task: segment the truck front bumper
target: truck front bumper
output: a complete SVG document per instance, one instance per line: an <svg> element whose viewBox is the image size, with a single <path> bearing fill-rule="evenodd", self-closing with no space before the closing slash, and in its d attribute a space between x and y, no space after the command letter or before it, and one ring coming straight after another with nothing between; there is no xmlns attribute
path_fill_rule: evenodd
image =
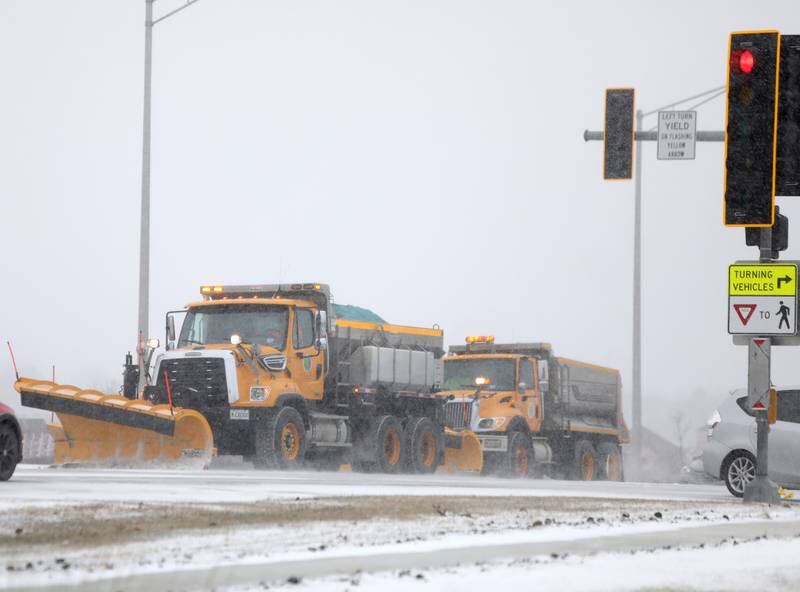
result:
<svg viewBox="0 0 800 592"><path fill-rule="evenodd" d="M485 435L477 434L480 441L482 450L485 452L507 452L508 448L508 437L504 435Z"/></svg>

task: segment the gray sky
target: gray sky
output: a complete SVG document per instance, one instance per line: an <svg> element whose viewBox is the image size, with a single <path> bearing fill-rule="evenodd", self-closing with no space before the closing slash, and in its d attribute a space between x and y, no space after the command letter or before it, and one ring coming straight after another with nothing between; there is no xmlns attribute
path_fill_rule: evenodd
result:
<svg viewBox="0 0 800 592"><path fill-rule="evenodd" d="M648 110L725 83L728 32L765 27L800 33L800 13L793 2L585 2L469 1L465 0L302 2L204 0L154 28L151 329L163 340L163 314L197 298L202 283L261 283L296 280L329 282L338 302L368 306L393 323L443 326L448 343L461 343L469 333L492 333L500 340L549 340L561 355L619 368L630 386L633 183L601 181L602 143L583 143L583 129L601 129L605 86L634 85L638 107ZM1 339L12 339L23 375L46 376L55 363L59 380L89 387L118 385L124 353L135 346L143 75L143 0L106 1L4 0L0 5L0 159ZM699 144L694 162L660 162L650 143L644 147L644 382L646 423L703 388L707 397L689 404L704 413L725 390L745 383L745 350L732 346L726 331L726 272L729 262L758 255L744 244L743 232L722 227L723 145ZM800 383L796 349L775 353L774 378L777 383ZM699 129L722 130L725 104L720 98L699 110ZM18 404L9 362L0 365L1 398ZM799 202L783 200L783 211L794 220L789 244L797 250ZM157 14L181 4L158 0Z"/></svg>

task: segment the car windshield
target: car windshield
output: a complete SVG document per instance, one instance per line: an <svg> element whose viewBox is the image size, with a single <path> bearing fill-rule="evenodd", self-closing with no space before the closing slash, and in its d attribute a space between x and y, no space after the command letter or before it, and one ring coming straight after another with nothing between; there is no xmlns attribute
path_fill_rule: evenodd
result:
<svg viewBox="0 0 800 592"><path fill-rule="evenodd" d="M442 390L459 390L475 388L475 378L480 377L488 378L490 382L489 386L484 386L482 390L491 391L506 391L515 389L515 365L513 359L489 359L458 359L446 360L444 366L444 378Z"/></svg>
<svg viewBox="0 0 800 592"><path fill-rule="evenodd" d="M266 345L283 351L286 344L288 321L288 307L248 304L230 304L198 308L188 312L182 327L178 345L183 346L229 343L232 335L236 334L240 336L243 343Z"/></svg>

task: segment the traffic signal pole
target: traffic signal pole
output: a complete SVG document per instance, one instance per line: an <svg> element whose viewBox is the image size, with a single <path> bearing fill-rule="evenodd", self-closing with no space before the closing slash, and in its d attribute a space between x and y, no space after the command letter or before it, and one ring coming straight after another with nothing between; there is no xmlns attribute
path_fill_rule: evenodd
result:
<svg viewBox="0 0 800 592"><path fill-rule="evenodd" d="M643 156L642 142L654 142L658 140L658 131L642 129L646 117L702 97L707 97L693 108L721 95L725 87L719 87L681 100L648 112L636 111L633 139L635 143L634 166L634 229L633 262L632 369L632 432L631 437L633 466L626 467L626 473L633 480L642 479L642 307L642 167ZM696 142L725 142L725 131L696 131ZM604 141L604 132L586 130L583 135L584 141Z"/></svg>
<svg viewBox="0 0 800 592"><path fill-rule="evenodd" d="M642 471L642 415L641 392L641 216L642 206L641 202L642 184L642 141L635 142L634 173L635 194L634 203L634 242L633 265L633 303L632 344L633 350L632 361L633 369L632 384L634 396L632 401L633 429L635 436L633 440L634 464L632 476L640 479ZM644 117L641 110L636 110L634 138L637 131L641 131Z"/></svg>

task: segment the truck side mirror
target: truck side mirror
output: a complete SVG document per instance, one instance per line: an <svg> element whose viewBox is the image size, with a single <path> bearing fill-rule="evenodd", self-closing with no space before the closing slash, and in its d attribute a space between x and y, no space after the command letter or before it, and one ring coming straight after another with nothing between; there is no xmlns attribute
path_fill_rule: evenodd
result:
<svg viewBox="0 0 800 592"><path fill-rule="evenodd" d="M538 360L537 364L539 373L539 382L548 382L549 377L548 366L547 361L542 360Z"/></svg>
<svg viewBox="0 0 800 592"><path fill-rule="evenodd" d="M315 328L316 346L318 350L327 350L328 345L327 334L327 312L321 310L316 312L315 319Z"/></svg>
<svg viewBox="0 0 800 592"><path fill-rule="evenodd" d="M174 317L169 313L167 317L166 338L166 349L169 350L173 349L176 336Z"/></svg>

